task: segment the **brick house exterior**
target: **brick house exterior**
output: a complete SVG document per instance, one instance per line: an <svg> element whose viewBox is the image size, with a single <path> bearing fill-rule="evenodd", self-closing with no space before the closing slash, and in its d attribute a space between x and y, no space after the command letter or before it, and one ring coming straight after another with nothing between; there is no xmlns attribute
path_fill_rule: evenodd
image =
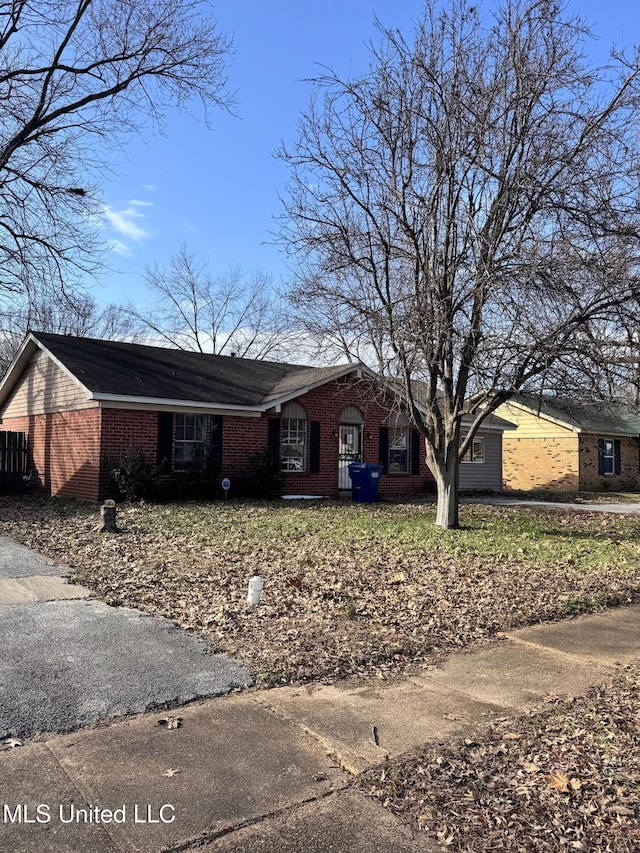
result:
<svg viewBox="0 0 640 853"><path fill-rule="evenodd" d="M250 456L262 453L281 478L282 494L334 496L350 484L346 472L350 459L383 464L379 494L388 497L417 494L433 488L433 478L426 465L423 440L380 389L375 376L362 365L317 368L190 353L162 348L41 333L29 334L0 385L0 429L27 433L30 470L38 487L50 494L100 501L111 492L107 461L131 447L141 451L147 461L158 466L167 480L177 476L202 448L213 484L228 476L232 483L251 478Z"/></svg>
<svg viewBox="0 0 640 853"><path fill-rule="evenodd" d="M519 394L497 409L497 414L515 424L518 429L503 436L503 474L505 489L513 491L540 489L562 491L637 490L640 486L640 411L628 405L619 403L596 403L535 395Z"/></svg>

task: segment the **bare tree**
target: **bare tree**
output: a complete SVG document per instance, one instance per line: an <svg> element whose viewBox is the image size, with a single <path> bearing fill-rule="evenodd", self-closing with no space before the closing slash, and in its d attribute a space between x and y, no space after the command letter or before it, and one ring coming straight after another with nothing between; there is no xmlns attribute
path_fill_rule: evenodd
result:
<svg viewBox="0 0 640 853"><path fill-rule="evenodd" d="M92 294L82 291L67 290L64 294L57 289L50 293L39 292L39 301L14 301L12 307L5 306L4 310L0 310L0 378L10 363L22 342L27 331L33 331L116 340L135 341L143 335L128 310L115 304L101 305Z"/></svg>
<svg viewBox="0 0 640 853"><path fill-rule="evenodd" d="M489 18L461 0L445 6L428 0L412 41L378 24L382 38L372 46L369 70L357 79L343 79L330 70L315 81L314 98L300 121L297 141L279 152L291 173L279 235L297 263L296 301L299 307L327 305L353 341L374 341L381 368L400 385L413 419L425 438L427 460L438 487L437 525L448 528L458 526L458 466L483 418L518 389L539 387L563 359L581 357L583 370L590 353L577 354L575 344L586 339L588 329L615 327L621 317L637 317L640 165L638 55L613 54L606 68L590 68L583 51L591 31L550 0L502 0ZM471 428L463 435L461 428L464 413L473 415Z"/></svg>
<svg viewBox="0 0 640 853"><path fill-rule="evenodd" d="M73 280L98 267L96 217L100 212L97 187L106 163L105 153L150 121L161 128L169 104L184 109L198 99L207 113L211 107L229 107L233 101L226 92L225 66L231 50L230 41L220 33L207 0L5 0L0 0L0 287L0 291L31 296L39 286L65 288Z"/></svg>
<svg viewBox="0 0 640 853"><path fill-rule="evenodd" d="M248 274L238 266L217 277L210 275L205 261L183 244L166 267L155 265L146 269L145 276L148 287L157 297L151 305L144 308L129 306L130 314L157 340L162 340L180 349L219 354L233 354L260 359L286 357L292 333L287 312L283 311L269 276L259 270Z"/></svg>

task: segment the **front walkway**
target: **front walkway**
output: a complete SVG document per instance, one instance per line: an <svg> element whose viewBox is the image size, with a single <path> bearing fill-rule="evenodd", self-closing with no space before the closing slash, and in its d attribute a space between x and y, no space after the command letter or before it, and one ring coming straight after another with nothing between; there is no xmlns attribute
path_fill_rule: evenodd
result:
<svg viewBox="0 0 640 853"><path fill-rule="evenodd" d="M254 678L244 666L223 654L212 655L201 639L170 621L129 608L115 607L89 597L89 590L68 582L64 568L5 537L0 539L0 737L29 737L42 732L61 732L158 707L165 707L220 694L251 684Z"/></svg>

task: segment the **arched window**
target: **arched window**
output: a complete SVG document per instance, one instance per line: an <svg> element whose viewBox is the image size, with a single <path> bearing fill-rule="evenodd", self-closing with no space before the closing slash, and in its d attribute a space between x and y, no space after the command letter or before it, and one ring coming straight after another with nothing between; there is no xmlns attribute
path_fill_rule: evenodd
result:
<svg viewBox="0 0 640 853"><path fill-rule="evenodd" d="M306 471L306 445L307 417L305 409L299 403L290 403L282 408L280 446L281 471L287 472Z"/></svg>
<svg viewBox="0 0 640 853"><path fill-rule="evenodd" d="M340 415L340 424L358 425L362 424L364 420L363 416L359 409L354 406L347 406L342 411Z"/></svg>

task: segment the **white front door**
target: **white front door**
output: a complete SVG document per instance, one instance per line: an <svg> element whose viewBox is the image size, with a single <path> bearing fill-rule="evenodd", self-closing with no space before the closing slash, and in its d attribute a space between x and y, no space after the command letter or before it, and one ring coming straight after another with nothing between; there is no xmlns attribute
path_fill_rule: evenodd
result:
<svg viewBox="0 0 640 853"><path fill-rule="evenodd" d="M339 445L338 449L339 471L339 480L338 485L340 490L351 490L351 480L349 476L349 464L353 462L357 462L362 460L362 425L340 424L338 438Z"/></svg>

